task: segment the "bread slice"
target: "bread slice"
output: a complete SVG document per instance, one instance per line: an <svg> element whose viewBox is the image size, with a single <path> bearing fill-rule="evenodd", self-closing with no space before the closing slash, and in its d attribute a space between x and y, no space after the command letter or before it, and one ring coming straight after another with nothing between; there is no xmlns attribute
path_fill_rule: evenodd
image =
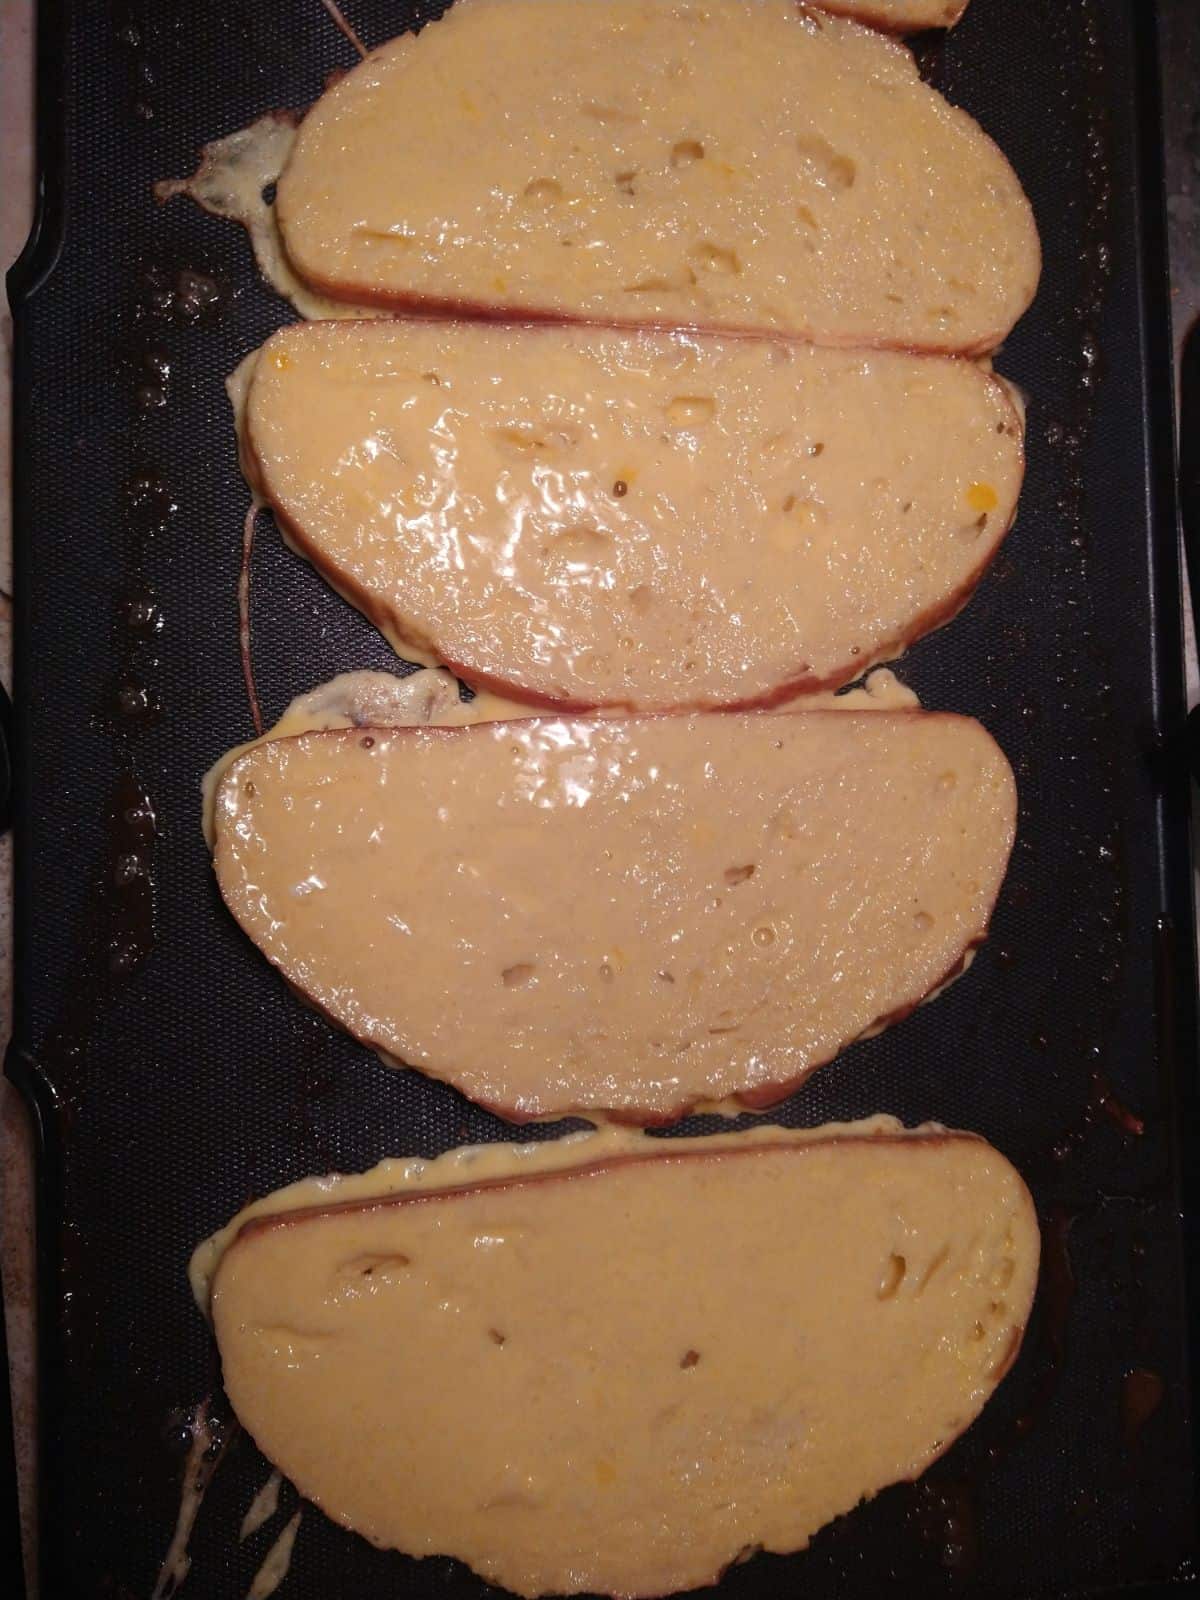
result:
<svg viewBox="0 0 1200 1600"><path fill-rule="evenodd" d="M289 261L310 287L335 299L386 307L783 332L841 345L876 344L978 353L998 345L1031 301L1040 271L1039 243L1030 207L1008 162L974 122L922 82L909 51L875 30L781 0L460 0L440 21L381 47L325 93L306 117L278 186L277 215Z"/></svg>
<svg viewBox="0 0 1200 1600"><path fill-rule="evenodd" d="M254 1207L199 1253L197 1275L220 1345L226 1393L245 1428L306 1499L381 1547L459 1557L490 1581L522 1596L578 1592L653 1597L714 1582L727 1564L756 1550L799 1551L820 1527L894 1481L916 1478L973 1422L1015 1359L1033 1299L1039 1259L1039 1229L1028 1192L1012 1165L978 1137L935 1130L907 1132L883 1118L806 1133L774 1130L665 1143L630 1134L468 1150L425 1164L392 1162L363 1178L296 1185Z"/></svg>
<svg viewBox="0 0 1200 1600"><path fill-rule="evenodd" d="M468 681L541 706L654 708L775 703L797 693L845 683L955 614L967 600L1014 518L1023 472L1022 425L1003 382L969 362L885 352L849 352L754 339L592 329L388 321L289 326L262 348L243 420L244 458L289 540L382 629L401 654L446 663Z"/></svg>
<svg viewBox="0 0 1200 1600"><path fill-rule="evenodd" d="M512 1121L601 1112L639 1123L668 1122L697 1105L733 1099L750 1108L771 1105L861 1034L904 1016L959 968L985 932L1013 841L1015 798L1011 769L980 724L958 716L872 711L497 722L467 728L334 730L261 743L232 763L217 791L215 867L223 898L245 931L302 995L368 1045L443 1080Z"/></svg>

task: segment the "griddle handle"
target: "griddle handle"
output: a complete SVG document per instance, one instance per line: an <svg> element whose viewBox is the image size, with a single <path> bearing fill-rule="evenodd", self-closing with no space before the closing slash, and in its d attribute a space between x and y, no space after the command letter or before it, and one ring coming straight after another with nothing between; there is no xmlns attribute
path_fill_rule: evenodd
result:
<svg viewBox="0 0 1200 1600"><path fill-rule="evenodd" d="M13 1600L23 1600L27 1592L23 1561L18 1484L14 1440L14 1428L3 1301L3 1286L0 1282L0 1547L9 1551L4 1566L7 1579L2 1591ZM11 823L12 807L12 775L10 751L12 707L8 693L0 685L0 831L7 830Z"/></svg>
<svg viewBox="0 0 1200 1600"><path fill-rule="evenodd" d="M12 1600L24 1600L27 1593L23 1560L18 1482L17 1476L5 1322L4 1316L0 1316L0 1406L4 1414L0 1417L0 1506L2 1513L0 1524L0 1543L7 1551L3 1569L7 1579L3 1593Z"/></svg>
<svg viewBox="0 0 1200 1600"><path fill-rule="evenodd" d="M11 827L13 804L13 775L11 754L13 709L9 693L0 684L0 833L6 832Z"/></svg>
<svg viewBox="0 0 1200 1600"><path fill-rule="evenodd" d="M1179 454L1179 504L1193 621L1200 624L1200 322L1198 318L1184 339L1180 368ZM1189 713L1187 725L1187 754L1193 778L1200 784L1200 708L1200 704Z"/></svg>

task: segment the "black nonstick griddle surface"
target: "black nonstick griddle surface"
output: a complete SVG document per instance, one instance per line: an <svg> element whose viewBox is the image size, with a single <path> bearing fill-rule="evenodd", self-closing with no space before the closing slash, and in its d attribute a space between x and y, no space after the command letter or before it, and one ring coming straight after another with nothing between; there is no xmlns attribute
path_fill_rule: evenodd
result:
<svg viewBox="0 0 1200 1600"><path fill-rule="evenodd" d="M248 1199L301 1175L517 1134L439 1085L390 1070L297 1003L220 907L199 827L199 776L250 729L239 663L235 594L244 506L222 379L289 311L255 276L244 234L180 201L157 207L152 182L191 171L199 145L275 107L304 107L354 54L317 0L42 0L40 144L48 194L41 233L15 274L18 435L18 1044L9 1062L41 1118L43 1596L148 1596L175 1521L186 1414L206 1395L225 1417L213 1350L183 1275L191 1247ZM959 30L921 49L926 73L998 138L1031 195L1046 246L1042 291L998 362L1030 394L1028 480L1017 526L967 612L913 651L900 670L927 705L979 715L1012 758L1021 792L1020 835L990 940L964 980L902 1025L845 1053L774 1115L790 1125L887 1112L979 1130L1016 1163L1032 1185L1045 1230L1045 1267L1033 1325L1018 1365L976 1427L916 1486L899 1486L821 1534L804 1556L756 1559L726 1577L729 1594L867 1597L883 1593L1078 1594L1186 1575L1195 1535L1183 1224L1193 1093L1193 975L1183 767L1175 747L1182 709L1152 18L1136 0L974 0ZM383 641L263 524L254 566L254 654L265 715L341 669L393 663ZM449 1559L418 1563L374 1549L308 1510L284 1591L291 1599L482 1594L481 1582ZM240 1598L282 1518L240 1547L236 1529L267 1468L244 1436L229 1446L198 1519L186 1596ZM350 18L370 44L437 13L440 5L350 0Z"/></svg>

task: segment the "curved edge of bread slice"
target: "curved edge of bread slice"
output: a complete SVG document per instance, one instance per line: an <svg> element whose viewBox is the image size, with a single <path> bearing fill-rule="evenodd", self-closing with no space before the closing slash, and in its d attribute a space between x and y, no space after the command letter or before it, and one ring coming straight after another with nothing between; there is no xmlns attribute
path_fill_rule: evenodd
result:
<svg viewBox="0 0 1200 1600"><path fill-rule="evenodd" d="M266 957L315 1008L388 1059L445 1080L476 1102L518 1123L577 1114L651 1126L724 1101L757 1110L779 1101L854 1040L901 1019L956 974L985 935L1013 842L1017 801L1010 766L986 730L969 718L910 711L823 711L569 720L537 718L453 728L366 728L305 734L255 745L228 767L216 793L214 867L227 907Z"/></svg>
<svg viewBox="0 0 1200 1600"><path fill-rule="evenodd" d="M513 0L462 0L420 34L386 42L321 97L307 115L278 186L277 217L289 262L305 283L331 299L394 311L783 334L829 344L983 354L999 346L1033 299L1041 269L1040 243L1029 203L1007 158L971 118L922 82L911 54L897 39L843 16L777 0L704 6L688 0L589 0L588 6ZM399 184L393 152L419 143L437 158L405 167ZM507 137L489 142L487 128L502 121ZM757 85L751 111L743 84Z"/></svg>
<svg viewBox="0 0 1200 1600"><path fill-rule="evenodd" d="M727 1565L761 1548L783 1554L804 1548L818 1529L891 1483L916 1478L971 1425L1016 1358L1035 1293L1040 1239L1031 1197L1014 1168L979 1137L879 1118L804 1132L771 1129L668 1142L615 1129L531 1146L496 1145L454 1152L429 1162L388 1162L361 1177L310 1179L253 1204L194 1254L193 1290L214 1324L230 1403L263 1453L329 1516L381 1546L417 1555L453 1555L518 1595L583 1592L650 1598L715 1582Z"/></svg>
<svg viewBox="0 0 1200 1600"><path fill-rule="evenodd" d="M889 33L903 35L927 30L950 29L960 21L970 0L821 0L816 9L853 20Z"/></svg>
<svg viewBox="0 0 1200 1600"><path fill-rule="evenodd" d="M244 468L289 542L406 657L445 664L468 683L541 707L661 710L769 706L851 681L954 617L968 601L1014 522L1024 473L1024 421L1004 380L963 360L738 340L592 329L381 321L286 327L259 350L239 416Z"/></svg>

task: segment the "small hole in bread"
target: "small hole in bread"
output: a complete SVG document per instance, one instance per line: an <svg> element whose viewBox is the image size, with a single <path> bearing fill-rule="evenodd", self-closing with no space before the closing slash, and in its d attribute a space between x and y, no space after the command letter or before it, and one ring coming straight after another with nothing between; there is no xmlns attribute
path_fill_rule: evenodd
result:
<svg viewBox="0 0 1200 1600"><path fill-rule="evenodd" d="M504 969L500 975L506 988L524 987L534 978L536 968L534 963L523 962L515 964Z"/></svg>
<svg viewBox="0 0 1200 1600"><path fill-rule="evenodd" d="M704 159L705 151L703 144L699 141L694 139L685 139L675 143L671 152L671 165L676 168L689 165Z"/></svg>
<svg viewBox="0 0 1200 1600"><path fill-rule="evenodd" d="M626 124L641 121L636 115L612 104L593 101L587 101L581 108L584 115L602 124Z"/></svg>
<svg viewBox="0 0 1200 1600"><path fill-rule="evenodd" d="M741 275L742 269L740 258L735 250L705 240L689 252L690 258L697 263L701 270L718 275L729 276Z"/></svg>
<svg viewBox="0 0 1200 1600"><path fill-rule="evenodd" d="M917 1288L918 1295L922 1293L933 1278L949 1259L950 1252L948 1246L944 1246L932 1260L920 1278Z"/></svg>
<svg viewBox="0 0 1200 1600"><path fill-rule="evenodd" d="M623 292L631 294L666 294L684 291L695 286L697 281L696 274L689 268L685 268L673 279L661 274L650 275L635 282L623 286Z"/></svg>
<svg viewBox="0 0 1200 1600"><path fill-rule="evenodd" d="M907 1269L905 1256L893 1252L885 1262L877 1290L877 1295L880 1300L892 1299L899 1290L904 1280Z"/></svg>
<svg viewBox="0 0 1200 1600"><path fill-rule="evenodd" d="M804 172L813 181L834 193L845 191L855 184L857 173L856 163L849 157L839 152L819 133L797 137L796 146Z"/></svg>
<svg viewBox="0 0 1200 1600"><path fill-rule="evenodd" d="M546 547L545 554L550 561L567 563L568 567L583 567L594 566L611 558L611 541L606 531L587 525L577 525L564 528L556 534L553 545Z"/></svg>
<svg viewBox="0 0 1200 1600"><path fill-rule="evenodd" d="M794 496L790 496L791 505L785 504L783 509L792 516L797 527L803 532L813 533L827 525L829 521L829 515L824 505L818 500L807 498L798 501Z"/></svg>
<svg viewBox="0 0 1200 1600"><path fill-rule="evenodd" d="M390 1254L368 1255L360 1256L346 1263L342 1269L345 1274L370 1279L378 1272L382 1277L386 1278L390 1269L407 1269L411 1264L411 1258L403 1252L395 1252Z"/></svg>
<svg viewBox="0 0 1200 1600"><path fill-rule="evenodd" d="M526 184L523 193L525 199L536 206L549 207L558 203L563 199L564 192L562 186L556 179L542 177L532 180Z"/></svg>
<svg viewBox="0 0 1200 1600"><path fill-rule="evenodd" d="M732 866L726 869L723 875L725 883L731 887L739 885L753 876L756 870L756 864L752 863L744 865Z"/></svg>
<svg viewBox="0 0 1200 1600"><path fill-rule="evenodd" d="M550 448L550 440L530 425L517 423L493 427L490 431L494 440L502 446L526 453L545 451Z"/></svg>

